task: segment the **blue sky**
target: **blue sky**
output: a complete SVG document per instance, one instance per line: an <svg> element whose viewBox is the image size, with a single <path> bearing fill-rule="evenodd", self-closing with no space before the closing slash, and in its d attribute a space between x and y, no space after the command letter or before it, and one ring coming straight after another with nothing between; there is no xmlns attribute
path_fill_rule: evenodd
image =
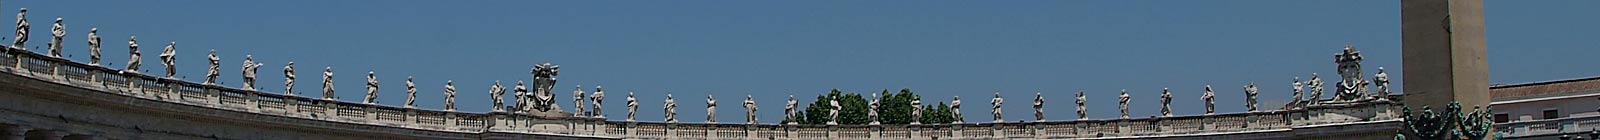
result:
<svg viewBox="0 0 1600 140"><path fill-rule="evenodd" d="M1388 69L1397 86L1401 83L1399 2L1391 0L1328 1L1029 1L1025 2L831 1L778 2L764 1L382 1L138 1L80 0L0 2L1 15L14 15L17 8L28 7L34 34L28 46L42 47L48 42L50 23L55 16L65 17L68 30L66 53L74 60L87 61L85 35L90 27L99 27L105 41L104 60L119 69L126 61L126 38L138 34L146 60L144 69L159 73L156 55L167 41L177 40L179 75L190 81L202 81L206 50L215 48L223 59L221 80L228 86L239 87L239 67L245 54L254 54L256 61L265 63L258 86L269 92L282 92L281 65L296 61L301 95L318 96L321 67L333 66L340 98L359 103L366 70L376 70L382 84L380 104L399 106L404 100L404 77L413 75L419 87L418 107L441 109L443 84L447 79L456 81L460 111L481 112L489 110L489 84L498 79L509 88L515 81L532 79L528 72L533 64L549 61L563 66L556 94L569 111L571 91L578 84L591 91L596 84L608 88L606 113L616 120L625 116L624 95L635 90L641 103L639 120L661 121L661 100L668 92L678 98L680 119L695 122L703 119L703 98L712 93L722 102L721 122L743 121L738 103L747 94L758 96L762 122L780 121L785 95L794 94L805 103L834 87L850 93L911 88L931 103L948 100L951 96L967 96L966 121L988 122L988 96L999 91L1008 99L1005 107L1007 120L1031 119L1031 97L1036 91L1047 96L1049 119L1075 119L1071 96L1078 91L1088 92L1091 118L1115 118L1117 90L1132 91L1134 116L1157 115L1159 89L1170 86L1176 96L1173 105L1178 115L1202 114L1201 90L1208 84L1215 88L1219 112L1244 112L1242 86L1253 81L1261 88L1265 108L1276 107L1289 97L1289 82L1295 77L1309 78L1311 73L1321 73L1330 84L1338 80L1332 56L1348 43L1363 51L1368 77L1380 66ZM1600 1L1556 0L1548 1L1485 1L1491 83L1517 83L1595 76L1600 63L1587 56L1600 50L1595 17Z"/></svg>

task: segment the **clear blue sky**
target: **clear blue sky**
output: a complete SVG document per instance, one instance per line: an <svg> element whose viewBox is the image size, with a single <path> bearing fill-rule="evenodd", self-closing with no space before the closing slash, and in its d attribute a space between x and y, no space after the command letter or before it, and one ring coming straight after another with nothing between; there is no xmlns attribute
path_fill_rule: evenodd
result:
<svg viewBox="0 0 1600 140"><path fill-rule="evenodd" d="M178 40L180 75L191 81L203 80L206 50L215 48L223 59L223 80L227 86L239 87L239 66L245 53L264 63L259 86L270 92L282 92L280 68L288 61L297 61L302 96L319 96L320 68L333 65L340 97L347 101L360 102L366 70L376 70L382 85L380 104L398 106L404 101L403 77L414 74L420 89L418 105L423 108L441 109L444 80L456 80L460 111L487 112L490 82L500 80L509 87L517 81L531 79L528 70L536 63L549 61L563 66L556 94L562 106L571 111L570 90L577 84L589 89L602 84L609 90L605 113L618 120L625 116L624 95L635 90L641 103L639 120L659 121L663 94L672 93L680 100L679 119L694 122L702 120L704 97L712 93L722 101L721 122L742 122L740 102L747 93L757 95L763 123L780 121L785 95L794 94L807 104L816 95L836 87L849 93L912 88L930 103L966 95L966 120L973 122L989 121L988 96L998 90L1008 99L1005 107L1007 120L1031 119L1030 96L1041 91L1048 98L1049 119L1074 119L1072 96L1077 91L1089 92L1091 118L1116 117L1116 91L1128 88L1135 98L1132 111L1136 117L1158 114L1158 92L1163 86L1174 89L1176 115L1202 114L1201 90L1207 83L1215 87L1219 112L1244 112L1242 85L1255 81L1262 90L1263 108L1273 108L1288 98L1290 79L1320 72L1331 85L1337 78L1332 56L1348 43L1358 46L1365 56L1368 75L1385 66L1398 84L1401 79L1398 1L1390 0L1331 1L1051 1L1005 2L855 1L756 2L738 1L585 1L581 2L503 1L440 2L436 1L317 1L295 0L245 1L98 1L0 1L0 15L14 15L17 8L29 7L33 34L28 46L45 46L53 17L65 17L69 32L66 52L73 60L87 61L85 36L90 26L99 26L105 41L105 61L119 68L126 62L126 36L138 34L145 57L144 69L160 74L156 56L167 41ZM1485 2L1492 83L1513 83L1596 76L1600 61L1587 61L1600 47L1594 13L1600 13L1600 2L1583 0L1519 1L1494 0Z"/></svg>

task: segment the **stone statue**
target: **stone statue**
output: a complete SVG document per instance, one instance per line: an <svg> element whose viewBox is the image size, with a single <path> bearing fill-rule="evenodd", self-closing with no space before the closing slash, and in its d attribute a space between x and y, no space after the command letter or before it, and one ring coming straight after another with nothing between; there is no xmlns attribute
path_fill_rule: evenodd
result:
<svg viewBox="0 0 1600 140"><path fill-rule="evenodd" d="M951 106L951 114L953 118L958 118L953 121L952 120L952 124L957 124L964 123L964 119L960 119L960 118L964 118L960 110L961 102L959 98L959 96L953 96L953 98ZM919 111L920 109L916 110Z"/></svg>
<svg viewBox="0 0 1600 140"><path fill-rule="evenodd" d="M255 90L254 86L256 82L257 76L257 69L264 64L260 63L253 62L253 57L247 53L243 66L242 70L243 76L243 89L248 90Z"/></svg>
<svg viewBox="0 0 1600 140"><path fill-rule="evenodd" d="M369 73L367 79L367 85L366 83L367 90L366 95L364 98L363 103L370 104L374 104L376 101L377 96L378 98L378 88L379 84L376 79L375 74L374 72L369 70Z"/></svg>
<svg viewBox="0 0 1600 140"><path fill-rule="evenodd" d="M1251 83L1244 87L1245 89L1246 98L1247 106L1248 111L1253 112L1258 111L1257 103L1258 105L1257 98L1259 90L1255 86L1252 81Z"/></svg>
<svg viewBox="0 0 1600 140"><path fill-rule="evenodd" d="M208 71L205 77L205 84L215 84L217 80L216 80L220 75L220 58L215 54L215 49L211 49L208 55Z"/></svg>
<svg viewBox="0 0 1600 140"><path fill-rule="evenodd" d="M97 32L98 31L97 27L93 27L89 33L88 38L88 45L90 52L90 65L99 65L101 58L101 39Z"/></svg>
<svg viewBox="0 0 1600 140"><path fill-rule="evenodd" d="M785 109L785 119L790 121L786 124L791 125L798 124L797 121L800 121L797 114L799 112L796 107L797 105L797 101L793 95L789 95L789 98L786 104Z"/></svg>
<svg viewBox="0 0 1600 140"><path fill-rule="evenodd" d="M1317 73L1313 73L1313 77L1310 79L1309 83L1310 91L1311 93L1309 99L1308 97L1309 104L1320 104L1320 97L1322 97L1322 94L1324 90L1323 83L1321 79Z"/></svg>
<svg viewBox="0 0 1600 140"><path fill-rule="evenodd" d="M335 97L333 81L333 74L331 71L331 66L327 66L329 67L325 67L325 69L323 77L323 86L322 90L323 94L323 99L326 100L335 100ZM450 96L453 97L453 94Z"/></svg>
<svg viewBox="0 0 1600 140"><path fill-rule="evenodd" d="M1130 118L1129 109L1129 103L1131 99L1126 89L1122 89L1119 102L1120 106L1121 114L1120 118L1122 119L1126 119Z"/></svg>
<svg viewBox="0 0 1600 140"><path fill-rule="evenodd" d="M879 93L873 93L872 98L869 102L869 106L868 117L870 120L870 125L876 125L881 124L880 119L879 113L878 113L880 105Z"/></svg>
<svg viewBox="0 0 1600 140"><path fill-rule="evenodd" d="M453 80L447 80L447 84L445 86L445 93L446 97L445 100L444 107L446 111L454 111L455 109L454 103L455 103L456 88L453 85Z"/></svg>
<svg viewBox="0 0 1600 140"><path fill-rule="evenodd" d="M1341 77L1340 81L1336 84L1337 88L1337 95L1335 96L1335 100L1340 101L1345 101L1360 100L1368 97L1367 87L1368 83L1363 76L1361 68L1361 62L1363 58L1353 45L1346 45L1343 52L1334 56L1338 65L1338 70Z"/></svg>
<svg viewBox="0 0 1600 140"><path fill-rule="evenodd" d="M715 118L716 113L715 109L717 105L716 101L712 95L708 94L706 100L707 103L706 112L707 113L706 120L707 123L716 123L716 116Z"/></svg>
<svg viewBox="0 0 1600 140"><path fill-rule="evenodd" d="M596 86L596 91L590 95L592 96L588 97L590 98L592 107L592 117L601 118L606 118L603 114L602 108L604 96L603 88L600 86Z"/></svg>
<svg viewBox="0 0 1600 140"><path fill-rule="evenodd" d="M138 50L138 45L136 42L136 36L130 36L129 45L129 49L130 57L125 69L124 68L124 72L138 73L141 62L142 57L140 57L140 53ZM24 40L26 39L26 36L20 36L16 38L18 38ZM20 39L19 41L17 45L21 45ZM25 34L24 32L20 34ZM21 32L23 31L18 31Z"/></svg>
<svg viewBox="0 0 1600 140"><path fill-rule="evenodd" d="M833 125L837 125L838 123L839 115L842 108L838 99L838 96L832 96L830 97L829 98L829 121L825 124Z"/></svg>
<svg viewBox="0 0 1600 140"><path fill-rule="evenodd" d="M1381 100L1382 98L1380 97L1386 96L1390 93L1389 89L1390 83L1388 76L1383 67L1378 67L1378 73L1373 77L1375 77L1373 81L1376 83L1376 87L1378 88L1378 95L1373 95L1375 96L1379 96Z"/></svg>
<svg viewBox="0 0 1600 140"><path fill-rule="evenodd" d="M525 98L527 97L528 91L525 86L524 81L519 80L513 89L514 104L511 110L514 110L511 112L519 112L517 113L525 112L529 111L525 110L528 106L529 102L527 102Z"/></svg>
<svg viewBox="0 0 1600 140"><path fill-rule="evenodd" d="M1036 92L1036 97L1033 103L1034 113L1034 114L1036 118L1036 122L1042 122L1045 120L1043 106L1044 108L1044 98L1042 97L1042 93L1040 93Z"/></svg>
<svg viewBox="0 0 1600 140"><path fill-rule="evenodd" d="M581 87L581 85L577 85L573 94L573 98L575 107L575 112L573 112L576 117L585 117L585 114L587 114L586 109L584 105L585 94Z"/></svg>
<svg viewBox="0 0 1600 140"><path fill-rule="evenodd" d="M1086 96L1084 92L1080 91L1077 95L1076 102L1077 106L1078 120L1087 120L1086 103Z"/></svg>
<svg viewBox="0 0 1600 140"><path fill-rule="evenodd" d="M923 113L923 109L922 102L919 97L913 97L915 98L911 100L912 110L912 120L911 124L921 124L922 119L921 118Z"/></svg>
<svg viewBox="0 0 1600 140"><path fill-rule="evenodd" d="M747 95L746 101L745 99L743 103L745 109L745 113L747 121L746 124L754 124L758 121L757 120L755 112L757 111L756 104L751 95Z"/></svg>
<svg viewBox="0 0 1600 140"><path fill-rule="evenodd" d="M1288 109L1294 109L1304 105L1303 97L1303 86L1300 80L1299 81L1299 77L1295 77L1293 82L1292 85L1292 95L1293 93L1291 100L1285 108Z"/></svg>
<svg viewBox="0 0 1600 140"><path fill-rule="evenodd" d="M406 80L405 84L407 91L407 97L405 103L405 108L414 108L414 104L416 97L416 90L415 85L413 81L413 77L412 76L408 76Z"/></svg>
<svg viewBox="0 0 1600 140"><path fill-rule="evenodd" d="M26 18L27 9L22 7L17 15L17 19L16 34L12 47L22 50L26 50L25 44L29 39L29 31L31 27Z"/></svg>
<svg viewBox="0 0 1600 140"><path fill-rule="evenodd" d="M1214 99L1215 95L1210 85L1206 85L1204 89L1205 90L1203 95L1202 98L1205 102L1205 107L1206 111L1205 115L1211 115L1215 114L1214 105Z"/></svg>
<svg viewBox="0 0 1600 140"><path fill-rule="evenodd" d="M635 117L638 106L638 104L635 97L633 92L630 91L626 99L628 110L627 118L625 119L629 122L631 122L635 121Z"/></svg>
<svg viewBox="0 0 1600 140"><path fill-rule="evenodd" d="M284 69L285 83L285 87L284 94L287 95L292 96L297 94L293 92L294 84L296 76L294 75L295 71L293 67L295 62L291 61L285 65Z"/></svg>
<svg viewBox="0 0 1600 140"><path fill-rule="evenodd" d="M161 60L166 72L165 74L165 78L173 78L176 73L175 62L176 61L175 56L176 55L175 48L175 41L172 41L165 47L163 51L159 56ZM57 48L52 48L52 50L60 50Z"/></svg>
<svg viewBox="0 0 1600 140"><path fill-rule="evenodd" d="M1170 117L1172 112L1170 108L1170 104L1171 102L1172 96L1168 88L1163 88L1163 90L1161 96L1161 113L1163 117Z"/></svg>
<svg viewBox="0 0 1600 140"><path fill-rule="evenodd" d="M995 92L993 97L991 101L992 105L992 112L993 118L995 123L1000 123L1004 121L1001 114L1002 114L1002 109L1001 107L1004 101L1003 98L1000 97L999 92Z"/></svg>
<svg viewBox="0 0 1600 140"><path fill-rule="evenodd" d="M62 46L62 42L64 37L66 33L62 18L58 16L55 20L52 29L52 39L50 43L48 52L50 56L55 57L61 57Z"/></svg>
<svg viewBox="0 0 1600 140"><path fill-rule="evenodd" d="M490 92L491 98L493 105L492 112L504 112L503 106L504 102L503 96L505 88L501 86L500 81L496 80L491 87Z"/></svg>
<svg viewBox="0 0 1600 140"><path fill-rule="evenodd" d="M531 71L534 77L533 85L534 87L534 93L530 93L537 97L533 100L537 103L532 104L534 109L536 109L540 112L548 112L552 110L560 110L554 98L553 89L556 80L555 76L558 75L559 65L553 65L547 62L540 64L536 64L534 68ZM581 110L580 112L573 114L581 114Z"/></svg>
<svg viewBox="0 0 1600 140"><path fill-rule="evenodd" d="M665 101L664 110L665 108L664 118L666 123L675 123L678 121L675 119L676 113L675 107L677 106L671 94L669 93L666 98Z"/></svg>

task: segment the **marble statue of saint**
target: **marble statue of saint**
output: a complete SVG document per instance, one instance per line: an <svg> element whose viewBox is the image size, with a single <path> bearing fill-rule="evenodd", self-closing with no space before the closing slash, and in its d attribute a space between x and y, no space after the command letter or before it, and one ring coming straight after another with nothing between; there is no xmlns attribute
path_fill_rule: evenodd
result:
<svg viewBox="0 0 1600 140"><path fill-rule="evenodd" d="M205 77L205 84L216 84L217 79L220 75L220 58L216 54L215 49L211 49L208 55L208 71Z"/></svg>
<svg viewBox="0 0 1600 140"><path fill-rule="evenodd" d="M747 95L746 101L745 99L743 103L745 110L745 115L747 120L746 124L754 124L758 121L757 120L755 113L757 110L756 106L756 102L753 100L753 96L749 95Z"/></svg>
<svg viewBox="0 0 1600 140"><path fill-rule="evenodd" d="M297 94L293 92L294 84L296 76L295 77L294 63L292 60L285 65L284 69L285 83L285 87L284 94L287 95L292 96Z"/></svg>
<svg viewBox="0 0 1600 140"><path fill-rule="evenodd" d="M454 111L455 109L454 103L455 103L456 88L453 85L453 80L447 80L447 82L445 86L445 93L446 97L445 100L444 107L446 111Z"/></svg>
<svg viewBox="0 0 1600 140"><path fill-rule="evenodd" d="M503 96L505 88L501 86L500 81L496 80L491 87L490 92L491 98L493 105L492 112L504 112L503 106L504 102Z"/></svg>
<svg viewBox="0 0 1600 140"><path fill-rule="evenodd" d="M1378 72L1374 77L1374 81L1378 90L1378 94L1373 96L1377 96L1381 99L1386 96L1391 92L1389 90L1390 82L1388 74L1385 71L1383 67L1378 67Z"/></svg>
<svg viewBox="0 0 1600 140"><path fill-rule="evenodd" d="M914 97L911 101L912 108L912 120L911 124L921 124L922 119L921 118L923 113L923 109L922 102L919 97Z"/></svg>
<svg viewBox="0 0 1600 140"><path fill-rule="evenodd" d="M363 103L370 104L374 104L376 101L377 96L378 98L378 90L379 84L376 78L374 71L369 71L367 78L367 85L366 83L367 90L366 95L364 98Z"/></svg>
<svg viewBox="0 0 1600 140"><path fill-rule="evenodd" d="M573 93L573 97L575 110L574 115L577 117L585 117L586 111L586 107L584 106L585 92L582 90L581 85L577 85Z"/></svg>
<svg viewBox="0 0 1600 140"><path fill-rule="evenodd" d="M141 62L142 56L141 58L140 53L138 50L138 45L136 42L136 36L130 36L129 45L129 49L130 56L129 61L126 66L128 66L123 70L126 72L138 73ZM20 37L25 40L25 35ZM20 46L20 41L19 44Z"/></svg>
<svg viewBox="0 0 1600 140"><path fill-rule="evenodd" d="M1078 118L1078 120L1087 120L1086 103L1086 97L1085 92L1081 91L1077 94L1076 99Z"/></svg>
<svg viewBox="0 0 1600 140"><path fill-rule="evenodd" d="M1163 117L1170 117L1172 112L1170 106L1172 96L1168 88L1163 88L1163 90L1161 96L1161 110L1160 110Z"/></svg>
<svg viewBox="0 0 1600 140"><path fill-rule="evenodd" d="M1298 108L1304 105L1303 95L1304 91L1304 87L1299 79L1299 77L1295 77L1292 86L1292 97L1290 102L1286 105L1285 109L1291 109Z"/></svg>
<svg viewBox="0 0 1600 140"><path fill-rule="evenodd" d="M1044 108L1044 98L1042 97L1042 93L1036 92L1036 97L1033 103L1034 113L1037 122L1042 122L1045 120L1043 106Z"/></svg>
<svg viewBox="0 0 1600 140"><path fill-rule="evenodd" d="M707 113L706 120L707 123L716 123L716 119L715 114L716 116L716 112L715 110L717 105L716 101L712 95L708 94L706 100L707 109L706 112Z"/></svg>
<svg viewBox="0 0 1600 140"><path fill-rule="evenodd" d="M868 124L875 125L881 124L880 119L879 113L878 113L880 105L879 93L873 93L872 98L869 103L869 105L868 118L872 121Z"/></svg>
<svg viewBox="0 0 1600 140"><path fill-rule="evenodd" d="M676 113L676 106L677 106L671 94L669 93L666 98L665 101L664 107L665 111L664 115L664 119L666 123L675 123L678 121L675 119Z"/></svg>
<svg viewBox="0 0 1600 140"><path fill-rule="evenodd" d="M1311 94L1308 99L1311 104L1320 104L1320 99L1324 90L1324 84L1321 79L1317 73L1313 73L1313 77L1310 79L1309 84Z"/></svg>
<svg viewBox="0 0 1600 140"><path fill-rule="evenodd" d="M1002 110L1001 106L1003 105L1004 99L1000 97L999 92L995 92L993 97L991 101L992 105L992 113L994 120L995 123L999 123L1004 121L1001 114L1002 114Z"/></svg>
<svg viewBox="0 0 1600 140"><path fill-rule="evenodd" d="M519 80L513 89L513 97L515 102L513 103L512 112L526 112L526 107L528 107L528 103L525 98L527 96L528 92L525 86L524 81Z"/></svg>
<svg viewBox="0 0 1600 140"><path fill-rule="evenodd" d="M630 91L626 99L628 110L627 118L625 119L629 122L631 122L635 121L635 117L638 106L638 104L633 92Z"/></svg>
<svg viewBox="0 0 1600 140"><path fill-rule="evenodd" d="M92 27L88 35L88 45L90 52L90 65L99 65L101 58L101 39L97 32L98 28L96 27Z"/></svg>
<svg viewBox="0 0 1600 140"><path fill-rule="evenodd" d="M58 16L55 20L52 29L52 39L50 43L48 52L50 56L55 57L61 57L61 52L63 47L62 45L63 39L66 33L62 18Z"/></svg>
<svg viewBox="0 0 1600 140"><path fill-rule="evenodd" d="M603 115L602 106L603 100L605 95L602 87L600 86L596 86L596 91L590 95L592 96L588 97L590 98L592 109L592 117L601 118L607 118Z"/></svg>
<svg viewBox="0 0 1600 140"><path fill-rule="evenodd" d="M831 96L829 99L829 106L830 104L829 113L829 121L825 124L834 125L838 124L839 115L842 108L838 99L838 96Z"/></svg>
<svg viewBox="0 0 1600 140"><path fill-rule="evenodd" d="M799 124L795 121L800 121L797 114L799 112L797 109L797 101L793 95L789 95L789 98L785 106L785 116L786 120L789 120L788 124L792 125L795 124Z"/></svg>
<svg viewBox="0 0 1600 140"><path fill-rule="evenodd" d="M329 67L325 67L325 70L323 74L324 74L322 78L323 80L323 86L322 91L324 100L335 100L335 97L333 81L333 74L331 70L331 66L327 66Z"/></svg>
<svg viewBox="0 0 1600 140"><path fill-rule="evenodd" d="M16 34L12 47L22 50L27 50L25 44L29 39L29 34L31 27L26 18L27 9L22 7L17 15L17 19Z"/></svg>
<svg viewBox="0 0 1600 140"><path fill-rule="evenodd" d="M1206 85L1204 90L1205 90L1203 95L1202 98L1205 102L1205 107L1206 111L1205 115L1211 115L1215 114L1214 105L1214 101L1215 95L1210 85Z"/></svg>
<svg viewBox="0 0 1600 140"><path fill-rule="evenodd" d="M1257 111L1258 110L1257 103L1258 105L1257 98L1259 90L1255 86L1252 81L1251 83L1250 83L1243 88L1245 88L1245 92L1247 99L1246 99L1248 111L1253 112Z"/></svg>
<svg viewBox="0 0 1600 140"><path fill-rule="evenodd" d="M176 73L175 63L176 59L175 45L175 41L172 41L165 47L163 51L159 56L166 71L165 76L167 78L173 78Z"/></svg>
<svg viewBox="0 0 1600 140"><path fill-rule="evenodd" d="M1126 89L1123 89L1121 92L1119 103L1121 114L1120 118L1125 119L1126 119L1130 118L1129 109L1129 103L1131 99Z"/></svg>
<svg viewBox="0 0 1600 140"><path fill-rule="evenodd" d="M957 124L964 123L963 119L958 119L960 118L964 118L962 114L960 109L961 105L961 101L958 96L953 96L952 104L950 105L951 107L951 112L952 118L959 118L952 121L952 124Z"/></svg>
<svg viewBox="0 0 1600 140"><path fill-rule="evenodd" d="M257 68L265 64L253 62L253 58L251 55L247 54L246 58L245 58L242 70L243 76L243 89L248 90L255 90L254 86L256 82L257 76Z"/></svg>
<svg viewBox="0 0 1600 140"><path fill-rule="evenodd" d="M407 97L405 103L405 108L414 108L414 104L416 97L416 90L415 85L413 81L413 77L412 76L408 76L406 80L405 84L407 91Z"/></svg>

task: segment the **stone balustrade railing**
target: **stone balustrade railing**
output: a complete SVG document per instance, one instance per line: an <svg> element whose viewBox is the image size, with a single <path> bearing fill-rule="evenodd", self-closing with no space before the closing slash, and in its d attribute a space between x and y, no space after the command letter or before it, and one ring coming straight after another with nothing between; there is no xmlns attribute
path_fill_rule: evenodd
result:
<svg viewBox="0 0 1600 140"><path fill-rule="evenodd" d="M1536 137L1546 135L1555 135L1579 133L1586 134L1595 130L1600 130L1600 115L1592 116L1579 116L1551 119L1497 123L1493 125L1495 131L1502 134L1505 138L1530 137Z"/></svg>
<svg viewBox="0 0 1600 140"><path fill-rule="evenodd" d="M1096 120L960 124L890 125L835 125L719 124L641 122L618 122L595 118L571 117L567 115L537 115L502 113L470 113L407 108L301 97L232 88L151 76L93 65L76 63L66 59L46 56L26 51L5 48L0 70L11 74L123 96L221 110L271 115L281 117L355 124L329 127L387 127L393 127L441 132L437 135L483 136L494 138L517 138L521 135L559 135L598 138L651 139L916 139L1067 138L1146 137L1156 136L1199 135L1240 132L1288 130L1298 126L1398 119L1399 103L1383 100L1329 104L1296 109L1210 115ZM1533 121L1495 125L1499 127L1513 127L1522 132L1540 132L1549 127ZM1576 127L1591 128L1600 119L1590 117L1571 120Z"/></svg>

